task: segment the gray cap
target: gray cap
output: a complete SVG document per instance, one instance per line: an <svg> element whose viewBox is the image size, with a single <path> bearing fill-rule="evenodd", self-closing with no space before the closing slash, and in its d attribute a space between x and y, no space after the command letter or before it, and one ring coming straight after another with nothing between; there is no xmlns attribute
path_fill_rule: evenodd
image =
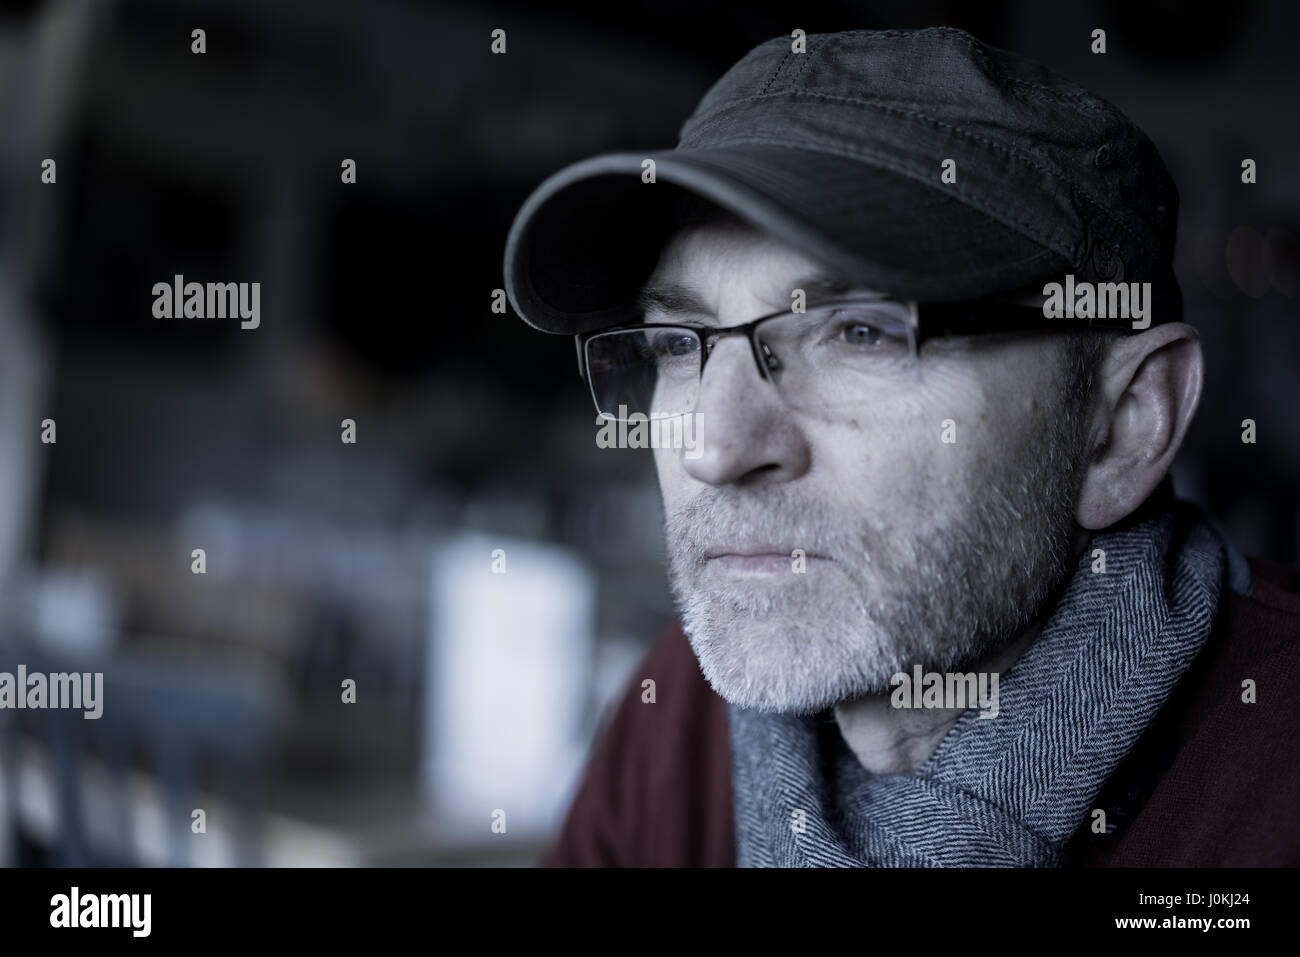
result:
<svg viewBox="0 0 1300 957"><path fill-rule="evenodd" d="M570 334L628 321L635 293L655 267L682 189L704 198L771 232L850 281L903 298L941 302L995 295L1072 272L1078 280L1152 282L1153 322L1181 320L1181 298L1172 265L1178 210L1178 192L1154 144L1113 105L1028 59L987 46L959 29L931 28L807 35L805 52L793 52L791 37L776 37L755 47L715 83L683 126L675 149L604 154L570 165L544 181L522 205L506 238L505 287L514 310L539 330ZM955 161L955 183L941 181L944 160ZM642 182L643 163L655 160L655 183Z"/></svg>

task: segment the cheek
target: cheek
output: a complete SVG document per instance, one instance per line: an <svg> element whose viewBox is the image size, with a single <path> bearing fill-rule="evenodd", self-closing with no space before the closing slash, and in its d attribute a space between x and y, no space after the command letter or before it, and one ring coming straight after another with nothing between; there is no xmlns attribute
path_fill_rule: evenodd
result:
<svg viewBox="0 0 1300 957"><path fill-rule="evenodd" d="M655 448L653 452L655 468L663 503L666 509L671 511L673 507L689 497L687 490L690 478L682 464L680 451L669 448Z"/></svg>
<svg viewBox="0 0 1300 957"><path fill-rule="evenodd" d="M807 428L824 483L834 488L842 501L856 501L887 524L926 526L955 500L966 501L997 462L997 430L1001 422L979 382L951 371L937 370L927 376L923 388L844 423Z"/></svg>

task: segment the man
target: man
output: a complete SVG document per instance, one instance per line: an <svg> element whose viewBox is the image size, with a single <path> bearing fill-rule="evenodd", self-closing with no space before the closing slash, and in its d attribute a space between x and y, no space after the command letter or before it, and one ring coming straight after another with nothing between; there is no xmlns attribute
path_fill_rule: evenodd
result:
<svg viewBox="0 0 1300 957"><path fill-rule="evenodd" d="M698 448L656 447L672 587L683 622L654 646L604 731L549 865L923 866L1220 865L1300 863L1299 782L1292 744L1300 657L1300 572L1242 556L1199 509L1174 498L1168 473L1200 400L1204 360L1171 272L1178 194L1154 146L1116 108L1041 67L947 28L775 38L753 49L708 92L671 151L600 156L556 173L525 202L506 242L506 286L515 310L538 329L575 335L580 368L602 416L625 419L695 417Z"/></svg>

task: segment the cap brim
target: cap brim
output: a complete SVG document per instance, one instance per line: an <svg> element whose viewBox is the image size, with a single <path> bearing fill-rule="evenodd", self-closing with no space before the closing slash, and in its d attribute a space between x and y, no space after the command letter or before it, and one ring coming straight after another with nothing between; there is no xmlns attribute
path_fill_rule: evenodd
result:
<svg viewBox="0 0 1300 957"><path fill-rule="evenodd" d="M1063 257L955 197L954 189L940 184L938 163L932 185L856 159L779 145L604 154L568 166L543 182L519 209L506 241L504 280L511 305L529 324L548 332L572 334L626 321L634 295L655 268L670 224L671 192L679 187L709 200L778 237L844 279L888 294L928 301L946 301L990 295L1017 288L1071 268ZM655 160L655 183L642 182L644 160Z"/></svg>

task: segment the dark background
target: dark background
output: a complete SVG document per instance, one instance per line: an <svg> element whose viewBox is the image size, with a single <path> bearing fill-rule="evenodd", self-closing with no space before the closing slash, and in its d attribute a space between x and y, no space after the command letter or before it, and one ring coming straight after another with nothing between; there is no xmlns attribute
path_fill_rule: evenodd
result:
<svg viewBox="0 0 1300 957"><path fill-rule="evenodd" d="M605 706L672 613L663 580L658 503L648 452L596 449L593 410L576 374L572 344L490 311L509 223L528 192L563 165L601 151L665 148L710 84L757 42L788 33L950 24L1038 60L1114 101L1156 141L1182 193L1178 265L1188 320L1202 332L1209 371L1202 406L1174 472L1178 492L1209 505L1246 553L1300 563L1300 383L1297 8L1289 3L726 3L582 4L358 2L29 2L0 12L0 581L5 589L2 671L46 657L114 679L102 725L0 713L0 862L145 862L530 863L547 840ZM178 272L195 281L261 281L262 328L244 331L236 320L155 320L150 288ZM214 851L189 830L193 791L243 802L255 829ZM497 546L516 557L505 579L537 588L536 604L502 609L478 577ZM523 786L502 783L513 755L536 755ZM129 797L114 768L159 791L156 803ZM503 803L522 825L494 835L488 815ZM206 545L210 574L190 574L190 548ZM358 680L358 704L340 704L340 677ZM357 420L358 444L339 443L339 422ZM57 185L40 183L42 158L58 160ZM342 158L357 160L357 185L340 183ZM57 420L57 444L39 443L43 418ZM1258 184L1240 183L1244 157L1257 160ZM507 30L507 54L489 53L494 28ZM207 30L207 54L190 53L193 28ZM1256 420L1257 445L1240 443L1242 419ZM1107 30L1107 54L1089 52L1095 27ZM547 653L515 654L490 636ZM150 844L149 806L161 813Z"/></svg>

